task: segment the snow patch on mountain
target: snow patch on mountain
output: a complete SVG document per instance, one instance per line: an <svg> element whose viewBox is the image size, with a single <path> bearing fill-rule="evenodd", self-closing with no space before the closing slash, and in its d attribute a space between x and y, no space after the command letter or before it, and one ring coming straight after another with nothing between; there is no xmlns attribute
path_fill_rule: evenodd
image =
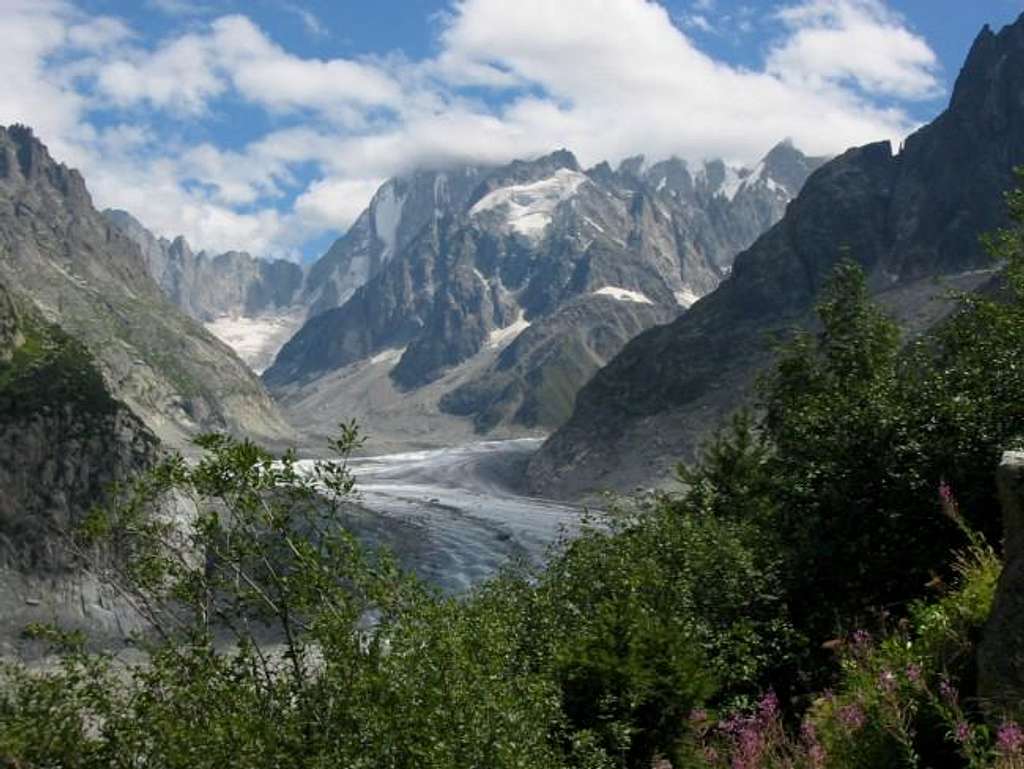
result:
<svg viewBox="0 0 1024 769"><path fill-rule="evenodd" d="M381 258L383 262L387 262L394 253L397 240L397 232L400 221L405 200L404 196L397 195L395 191L395 185L393 182L383 187L374 203L373 211L374 219L374 230L384 246Z"/></svg>
<svg viewBox="0 0 1024 769"><path fill-rule="evenodd" d="M470 215L475 216L487 211L500 210L505 214L504 224L508 229L532 238L540 237L551 222L554 210L561 203L571 198L588 178L582 173L563 168L558 170L551 176L532 183L502 187L489 192L471 208Z"/></svg>
<svg viewBox="0 0 1024 769"><path fill-rule="evenodd" d="M375 365L383 363L389 363L396 362L401 358L405 351L405 348L391 348L383 351L372 357L370 360L371 365Z"/></svg>
<svg viewBox="0 0 1024 769"><path fill-rule="evenodd" d="M702 297L698 294L690 289L683 289L673 293L674 294L677 304L684 308L688 308Z"/></svg>
<svg viewBox="0 0 1024 769"><path fill-rule="evenodd" d="M729 166L725 166L725 178L720 187L717 193L726 197L729 201L733 201L736 195L744 185L749 176L742 175L735 169Z"/></svg>
<svg viewBox="0 0 1024 769"><path fill-rule="evenodd" d="M516 321L506 327L492 331L489 336L487 342L487 347L492 348L497 348L502 347L511 342L530 326L530 322L526 320L522 311L520 313Z"/></svg>
<svg viewBox="0 0 1024 769"><path fill-rule="evenodd" d="M619 301L632 302L642 304L652 305L653 303L647 296L642 293L619 287L611 286L605 286L593 292L596 295L609 296Z"/></svg>

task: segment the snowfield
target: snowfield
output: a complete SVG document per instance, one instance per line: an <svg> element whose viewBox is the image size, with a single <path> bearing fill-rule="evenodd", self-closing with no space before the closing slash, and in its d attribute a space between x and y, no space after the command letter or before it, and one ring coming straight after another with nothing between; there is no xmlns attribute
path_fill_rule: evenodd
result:
<svg viewBox="0 0 1024 769"><path fill-rule="evenodd" d="M608 296L619 301L651 305L653 304L652 300L642 293L619 287L611 286L605 286L593 292L596 295Z"/></svg>
<svg viewBox="0 0 1024 769"><path fill-rule="evenodd" d="M260 374L272 364L274 359L281 348L301 326L305 316L304 311L296 310L279 315L255 317L224 316L203 324L207 330L234 350L237 355L256 373Z"/></svg>
<svg viewBox="0 0 1024 769"><path fill-rule="evenodd" d="M553 212L558 205L574 196L581 185L588 180L584 174L567 169L559 169L550 177L528 184L507 186L491 191L471 208L470 215L475 216L487 211L498 210L504 212L504 226L510 231L517 232L533 240L541 237L552 220Z"/></svg>
<svg viewBox="0 0 1024 769"><path fill-rule="evenodd" d="M489 336L487 343L488 348L500 348L511 342L530 325L529 321L525 320L524 314L521 310L519 316L512 324L503 328L492 331Z"/></svg>

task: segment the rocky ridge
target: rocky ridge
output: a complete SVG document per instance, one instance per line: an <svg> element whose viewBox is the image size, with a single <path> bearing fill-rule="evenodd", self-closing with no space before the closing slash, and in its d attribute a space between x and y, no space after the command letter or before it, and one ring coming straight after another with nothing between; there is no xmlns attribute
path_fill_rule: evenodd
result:
<svg viewBox="0 0 1024 769"><path fill-rule="evenodd" d="M369 276L340 306L315 314L283 349L263 378L293 411L302 409L305 395L322 403L324 382L345 380L336 373L387 358L390 387L412 394L445 379L437 405L444 412L471 420L479 432L504 427L551 429L567 417L578 387L630 338L644 329L673 319L698 297L713 289L729 271L733 255L780 217L808 173L820 163L783 142L754 170L733 170L716 161L693 171L679 158L647 166L642 158L629 159L615 169L604 163L586 171L564 150L533 161L518 161L497 169L423 172L385 184L349 234L310 271L306 291L319 284L318 307L339 299L359 281L339 282L339 274ZM338 385L333 399L358 408L358 401Z"/></svg>
<svg viewBox="0 0 1024 769"><path fill-rule="evenodd" d="M810 321L815 296L838 260L848 255L863 265L875 293L905 323L920 326L941 317L941 288L933 283L941 275L966 287L985 279L990 266L977 236L1006 222L1002 194L1014 184L1013 167L1024 162L1024 16L997 34L986 27L974 43L945 113L907 139L899 154L886 141L852 149L813 173L783 219L736 259L730 278L676 321L639 335L579 393L572 418L547 441L528 469L536 493L571 497L600 488L627 488L668 478L675 463L692 456L702 437L745 397L757 372L770 361L770 339Z"/></svg>

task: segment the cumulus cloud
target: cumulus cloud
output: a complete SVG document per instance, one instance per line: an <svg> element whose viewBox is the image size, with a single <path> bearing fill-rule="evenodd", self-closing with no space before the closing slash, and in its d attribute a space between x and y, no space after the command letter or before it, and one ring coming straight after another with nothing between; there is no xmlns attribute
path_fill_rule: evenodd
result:
<svg viewBox="0 0 1024 769"><path fill-rule="evenodd" d="M820 88L851 80L866 92L911 99L933 97L942 91L936 73L938 66L937 58L925 40L907 29L902 18L877 0L811 0L781 10L777 15L794 33L772 50L767 63L767 71L788 82L796 82L812 88Z"/></svg>
<svg viewBox="0 0 1024 769"><path fill-rule="evenodd" d="M936 55L882 0L804 0L786 5L771 16L783 33L768 45L764 65L755 70L732 67L704 53L660 3L649 0L454 0L441 20L435 56L414 62L401 55L320 60L287 50L244 14L193 18L186 28L155 41L143 39L117 18L90 18L62 0L5 0L0 9L8 41L0 56L0 121L32 123L59 157L81 167L99 204L126 208L163 235L184 234L196 247L213 250L244 249L263 255L296 255L305 241L349 226L383 178L415 167L499 163L568 146L585 165L635 154L753 162L781 138L790 137L806 152L825 154L879 138L901 139L915 126L900 104L936 95ZM207 126L212 137L231 103L264 113L267 132L244 145L182 139L184 125ZM211 7L189 0L148 0L168 13L195 14ZM714 0L692 0L690 15L719 21ZM91 116L98 110L105 116L100 129Z"/></svg>
<svg viewBox="0 0 1024 769"><path fill-rule="evenodd" d="M366 179L329 178L316 181L295 201L295 213L299 221L313 231L317 229L347 228L354 222L384 180L379 178Z"/></svg>

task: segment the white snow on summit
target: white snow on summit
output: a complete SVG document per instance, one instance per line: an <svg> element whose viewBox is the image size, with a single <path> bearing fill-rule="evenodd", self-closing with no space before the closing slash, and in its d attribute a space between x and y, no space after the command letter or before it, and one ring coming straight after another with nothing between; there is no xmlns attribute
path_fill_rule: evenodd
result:
<svg viewBox="0 0 1024 769"><path fill-rule="evenodd" d="M619 301L630 302L652 305L653 303L647 296L642 293L619 287L607 286L592 292L596 295L600 295L609 296Z"/></svg>
<svg viewBox="0 0 1024 769"><path fill-rule="evenodd" d="M743 176L732 167L726 165L725 170L725 178L717 193L725 196L728 200L732 201L738 192L745 184L747 177Z"/></svg>
<svg viewBox="0 0 1024 769"><path fill-rule="evenodd" d="M470 211L471 217L494 209L503 209L505 214L505 225L508 229L532 238L540 237L551 221L554 210L561 202L573 197L580 185L589 180L584 174L564 168L558 170L550 177L528 184L507 186L493 190L476 203Z"/></svg>

